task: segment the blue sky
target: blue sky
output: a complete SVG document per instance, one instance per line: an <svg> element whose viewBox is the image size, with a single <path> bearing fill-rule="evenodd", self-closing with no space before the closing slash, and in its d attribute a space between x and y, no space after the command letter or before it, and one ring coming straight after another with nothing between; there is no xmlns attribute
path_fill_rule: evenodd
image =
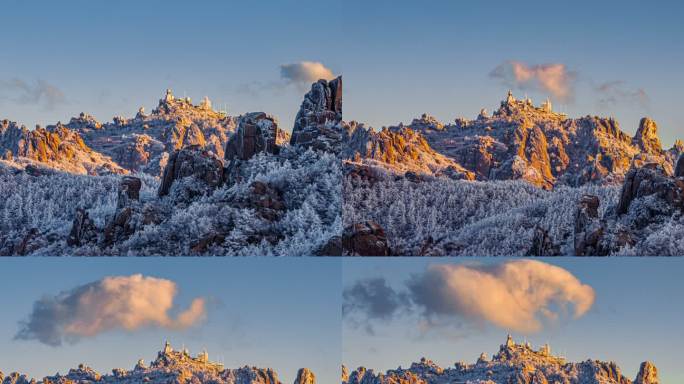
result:
<svg viewBox="0 0 684 384"><path fill-rule="evenodd" d="M192 2L171 0L115 1L70 0L61 2L10 0L2 3L3 22L0 26L0 91L0 117L24 123L29 127L68 120L82 111L89 112L101 121L110 121L114 115L133 117L140 105L151 111L167 88L172 88L177 96L190 96L196 103L205 95L214 101L215 107L226 103L230 115L253 111L265 111L279 117L283 128L290 129L306 89L301 86L272 86L281 83L279 65L303 61L320 61L335 73L341 73L339 48L335 46L340 30L340 1L305 0L296 2L266 1L253 2L223 1ZM5 97L16 99L17 90L6 85L16 78L33 87L40 81L56 88L62 95L51 104L44 102L2 100L2 86L6 88Z"/></svg>
<svg viewBox="0 0 684 384"><path fill-rule="evenodd" d="M3 314L0 318L0 369L6 374L12 371L19 371L39 378L59 372L63 373L83 362L104 374L118 367L131 369L140 357L148 363L154 359L166 338L179 349L184 344L193 355L206 348L211 359L223 361L227 368L237 368L245 365L275 368L282 382L293 382L298 368L307 366L313 370L322 383L338 381L339 377L341 315L340 311L341 267L338 260L288 259L207 259L189 258L185 259L133 258L107 259L42 259L0 260L0 306ZM111 331L76 343L53 347L33 341L13 340L19 328L18 322L27 318L35 301L46 295L52 295L111 275L130 275L137 273L172 280L178 284L177 308L187 308L192 298L207 297L206 321L180 332L149 327L135 332Z"/></svg>
<svg viewBox="0 0 684 384"><path fill-rule="evenodd" d="M488 75L499 63L515 60L530 64L560 63L575 74L575 100L571 103L555 103L556 109L575 117L591 114L616 116L625 132L634 133L642 116L650 116L658 122L664 144L669 148L676 137L684 139L684 116L679 112L684 82L684 26L681 22L684 4L676 1L649 3L638 1L576 1L572 2L526 1L426 1L422 2L381 0L377 1L349 0L344 2L343 51L347 53L343 66L345 77L345 119L369 122L376 127L410 121L425 111L444 121L451 121L456 117L475 118L483 106L491 112L505 96L508 87ZM612 105L598 105L602 95L595 90L599 85L619 81L623 95ZM549 96L545 92L514 91L522 98L526 92L536 104ZM641 88L650 100L642 105L629 96Z"/></svg>
<svg viewBox="0 0 684 384"><path fill-rule="evenodd" d="M641 361L650 360L656 362L663 384L674 384L684 382L684 370L681 365L679 352L684 342L681 320L684 316L684 306L679 297L684 288L681 278L684 263L683 259L643 258L621 258L599 259L565 258L543 260L568 270L581 281L594 289L596 297L593 307L580 319L563 321L545 328L539 333L526 335L511 332L518 341L528 340L536 347L548 342L554 352L564 355L571 361L582 361L588 358L617 362L626 376L634 380ZM443 367L452 366L456 361L474 362L482 351L491 356L505 340L508 330L489 325L481 328L464 327L462 321L455 319L450 328L436 328L428 333L420 332L418 323L414 317L399 316L391 320L380 320L373 323L375 331L373 335L347 321L343 321L343 352L345 364L352 369L360 365L382 371L400 366L406 367L423 357L430 358ZM396 290L413 274L420 274L429 264L450 263L500 263L502 259L441 259L398 258L365 260L348 259L343 262L343 286L348 287L359 279L383 276Z"/></svg>
<svg viewBox="0 0 684 384"><path fill-rule="evenodd" d="M408 121L426 111L447 122L457 117L474 118L482 107L494 110L510 86L488 76L499 64L514 60L530 65L561 64L573 78L574 100L554 103L557 110L576 116L591 114L616 116L625 132L634 133L642 116L650 116L658 122L664 144L669 147L681 134L684 123L679 107L684 80L684 26L679 20L684 8L682 2L664 1L653 4L636 1L578 1L574 3L489 1L467 3L459 1L324 0L239 2L235 1L121 1L113 2L82 0L54 1L10 0L3 3L4 21L0 27L0 116L30 126L64 121L84 110L107 122L115 115L133 116L140 105L151 111L168 86L179 96L191 96L196 102L206 95L233 114L261 110L277 115L283 127L290 130L306 86L282 85L279 65L304 61L320 61L336 74L345 74L345 119L363 121L377 127ZM35 91L46 86L57 94L52 103L16 95L16 79ZM515 91L521 97L527 94L538 104L550 94L529 89ZM612 95L597 90L603 85L612 85Z"/></svg>

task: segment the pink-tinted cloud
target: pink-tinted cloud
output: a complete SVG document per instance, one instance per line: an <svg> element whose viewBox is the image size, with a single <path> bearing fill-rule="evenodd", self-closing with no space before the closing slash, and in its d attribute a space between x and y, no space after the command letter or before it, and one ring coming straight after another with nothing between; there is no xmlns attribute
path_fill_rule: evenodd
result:
<svg viewBox="0 0 684 384"><path fill-rule="evenodd" d="M137 275L108 277L53 296L47 296L36 302L28 320L22 323L16 339L34 339L46 344L56 346L61 345L63 341L74 343L85 337L92 337L107 331L118 330L134 331L144 327L160 327L170 329L183 329L196 324L205 318L205 298L195 298L189 307L174 317L170 314L174 309L174 302L177 292L177 285L173 281L136 274Z"/></svg>
<svg viewBox="0 0 684 384"><path fill-rule="evenodd" d="M569 71L565 65L560 63L553 63L534 65L528 64L518 61L508 61L499 65L490 72L490 77L498 79L508 86L512 88L523 90L534 90L549 94L555 99L563 102L567 102L573 100L576 75L573 71Z"/></svg>
<svg viewBox="0 0 684 384"><path fill-rule="evenodd" d="M593 306L595 295L594 291L590 286L583 284L568 271L560 267L533 260L518 260L501 263L495 266L475 266L444 264L431 265L425 273L414 278L409 284L412 301L423 308L427 318L457 316L479 324L491 324L507 330L528 333L540 331L546 322L557 320L566 315L576 318L583 316Z"/></svg>

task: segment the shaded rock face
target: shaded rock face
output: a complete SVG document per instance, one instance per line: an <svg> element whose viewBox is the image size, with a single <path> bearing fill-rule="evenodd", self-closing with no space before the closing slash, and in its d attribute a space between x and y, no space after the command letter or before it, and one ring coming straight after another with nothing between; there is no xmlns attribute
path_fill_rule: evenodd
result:
<svg viewBox="0 0 684 384"><path fill-rule="evenodd" d="M298 371L297 376L294 382L294 384L316 384L316 381L314 373L310 370L306 368L303 368Z"/></svg>
<svg viewBox="0 0 684 384"><path fill-rule="evenodd" d="M384 230L380 225L372 221L354 224L344 229L341 240L343 250L346 255L357 256L390 256L390 250Z"/></svg>
<svg viewBox="0 0 684 384"><path fill-rule="evenodd" d="M291 138L289 144L338 153L346 137L346 133L342 123L342 76L330 81L320 80L313 84L311 89L306 95L296 116Z"/></svg>
<svg viewBox="0 0 684 384"><path fill-rule="evenodd" d="M563 358L554 356L547 345L535 350L528 344L518 344L509 339L509 343L501 345L499 351L489 361L483 353L475 364L456 363L454 367L448 368L440 367L430 360L423 358L418 362L412 363L409 369L400 368L382 373L376 373L372 370L361 367L349 374L347 380L343 379L342 384L407 384L488 383L534 384L559 383L573 383L632 384L631 380L623 375L619 367L613 362L606 362L594 360L588 360L581 362L568 362ZM655 367L643 368L651 363L642 363L642 371L654 373ZM638 376L634 384L640 382ZM654 377L657 381L657 372Z"/></svg>
<svg viewBox="0 0 684 384"><path fill-rule="evenodd" d="M662 227L666 222L681 215L684 211L684 178L669 176L661 164L649 163L640 168L634 168L627 173L617 205L608 208L602 218L598 214L599 200L594 196L584 196L579 204L575 224L575 255L606 255L618 252L622 249L634 246Z"/></svg>
<svg viewBox="0 0 684 384"><path fill-rule="evenodd" d="M193 177L197 181L208 187L213 188L220 186L224 180L224 170L222 161L212 153L205 150L198 146L190 146L174 152L170 157L164 169L160 186L158 192L159 196L167 196L173 183L184 178Z"/></svg>
<svg viewBox="0 0 684 384"><path fill-rule="evenodd" d="M600 201L597 196L589 195L584 195L579 202L575 218L575 237L574 241L575 247L575 255L580 256L594 256L605 255L605 251L600 244L605 231L604 225L599 218L599 210Z"/></svg>
<svg viewBox="0 0 684 384"><path fill-rule="evenodd" d="M653 363L648 361L642 363L639 370L638 374L633 384L659 384L658 370Z"/></svg>
<svg viewBox="0 0 684 384"><path fill-rule="evenodd" d="M280 151L276 141L279 134L279 130L275 118L262 112L253 112L240 117L236 134L231 137L226 146L225 153L225 160L231 160L235 159L242 160L248 160L256 154L260 152L266 152L272 154L276 154Z"/></svg>
<svg viewBox="0 0 684 384"><path fill-rule="evenodd" d="M67 244L70 246L81 246L88 243L96 243L98 239L98 232L94 222L89 217L87 212L83 209L77 209L71 230L67 239Z"/></svg>
<svg viewBox="0 0 684 384"><path fill-rule="evenodd" d="M119 188L118 193L117 207L121 208L127 205L132 201L139 201L139 193L142 186L142 182L140 178L128 176L124 176L121 180Z"/></svg>
<svg viewBox="0 0 684 384"><path fill-rule="evenodd" d="M678 159L678 160L676 164L674 176L677 177L684 177L684 155L681 155Z"/></svg>
<svg viewBox="0 0 684 384"><path fill-rule="evenodd" d="M672 207L682 209L684 206L684 180L668 177L663 169L659 164L651 163L639 168L633 169L626 175L617 209L617 215L627 214L634 199L655 195L657 199L664 200L668 205L660 212L652 212L653 215L660 214L668 214L668 207Z"/></svg>

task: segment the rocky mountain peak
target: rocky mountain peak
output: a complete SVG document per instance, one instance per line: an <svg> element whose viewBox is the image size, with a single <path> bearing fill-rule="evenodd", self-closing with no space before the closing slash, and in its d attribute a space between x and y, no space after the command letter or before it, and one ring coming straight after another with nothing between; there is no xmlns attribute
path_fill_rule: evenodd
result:
<svg viewBox="0 0 684 384"><path fill-rule="evenodd" d="M316 384L316 379L314 374L310 369L306 368L301 368L298 372L294 384Z"/></svg>
<svg viewBox="0 0 684 384"><path fill-rule="evenodd" d="M633 384L659 384L658 370L652 362L646 361L641 364L638 374Z"/></svg>
<svg viewBox="0 0 684 384"><path fill-rule="evenodd" d="M633 139L633 144L636 146L642 151L649 154L658 154L662 153L662 147L661 142L658 136L658 128L656 122L648 117L643 117L640 121L638 129Z"/></svg>
<svg viewBox="0 0 684 384"><path fill-rule="evenodd" d="M342 121L342 76L329 81L322 79L312 84L311 90L306 95L296 116L290 143L292 145L299 145L325 151L339 152L341 146L346 137Z"/></svg>

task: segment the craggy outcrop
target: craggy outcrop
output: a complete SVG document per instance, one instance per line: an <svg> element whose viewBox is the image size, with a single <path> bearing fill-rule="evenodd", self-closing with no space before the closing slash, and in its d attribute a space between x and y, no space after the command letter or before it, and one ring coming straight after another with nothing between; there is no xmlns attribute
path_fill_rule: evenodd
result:
<svg viewBox="0 0 684 384"><path fill-rule="evenodd" d="M361 367L349 374L347 380L343 379L342 384L431 384L454 383L504 383L525 384L572 383L632 384L632 380L624 376L618 366L613 362L606 362L595 360L588 360L581 362L567 362L564 358L553 355L548 344L536 350L528 343L518 344L509 336L505 344L501 345L499 351L489 360L484 352L475 364L456 363L454 367L444 369L425 357L405 370L401 368L377 374L372 370ZM658 383L657 369L650 362L644 362L633 384Z"/></svg>
<svg viewBox="0 0 684 384"><path fill-rule="evenodd" d="M229 161L234 159L243 160L248 160L256 154L260 152L264 152L272 154L278 154L279 148L276 142L278 135L279 129L275 118L262 112L253 112L240 117L237 132L231 137L226 146L225 153L225 159Z"/></svg>
<svg viewBox="0 0 684 384"><path fill-rule="evenodd" d="M627 247L633 247L651 234L656 233L666 223L684 213L684 177L669 176L667 171L660 163L649 163L639 168L634 168L627 173L617 205L608 208L602 218L598 214L599 199L594 196L586 196L580 201L575 223L575 255L606 255L618 252Z"/></svg>
<svg viewBox="0 0 684 384"><path fill-rule="evenodd" d="M170 157L164 169L158 193L159 196L164 196L169 194L172 184L177 181L185 178L192 177L198 182L202 183L205 187L216 188L224 182L224 169L222 161L212 153L203 149L199 146L190 146L174 152Z"/></svg>
<svg viewBox="0 0 684 384"><path fill-rule="evenodd" d="M296 379L295 378L294 384L316 384L316 379L314 374L310 369L306 368L303 368L298 371Z"/></svg>
<svg viewBox="0 0 684 384"><path fill-rule="evenodd" d="M322 79L313 84L311 89L306 95L296 116L291 138L290 144L308 147L318 150L328 151L337 153L341 150L341 146L347 137L342 121L342 76L329 81Z"/></svg>
<svg viewBox="0 0 684 384"><path fill-rule="evenodd" d="M387 240L384 230L380 225L372 221L366 221L366 222L354 224L344 229L341 240L344 253L351 256L389 256L391 252Z"/></svg>

